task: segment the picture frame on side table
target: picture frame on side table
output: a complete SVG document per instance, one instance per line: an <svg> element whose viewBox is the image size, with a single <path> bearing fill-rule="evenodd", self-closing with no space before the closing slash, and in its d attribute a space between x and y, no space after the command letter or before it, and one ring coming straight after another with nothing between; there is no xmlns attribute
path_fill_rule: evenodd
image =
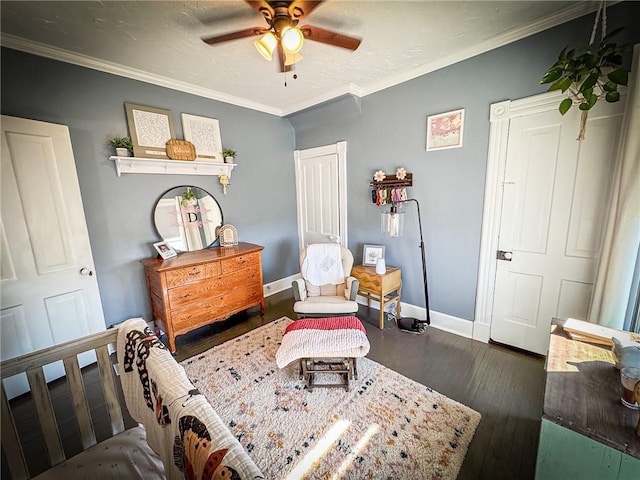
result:
<svg viewBox="0 0 640 480"><path fill-rule="evenodd" d="M169 140L175 139L175 129L171 111L164 109L140 105L129 103L125 103L126 114L130 135L133 145L133 152L135 157L150 158L168 159L166 151L166 145Z"/></svg>
<svg viewBox="0 0 640 480"><path fill-rule="evenodd" d="M427 117L426 142L426 151L432 151L462 147L463 143L464 119L464 109L461 109L430 116Z"/></svg>
<svg viewBox="0 0 640 480"><path fill-rule="evenodd" d="M362 265L369 266L376 266L378 258L384 258L385 250L385 245L368 245L364 244L363 251Z"/></svg>
<svg viewBox="0 0 640 480"><path fill-rule="evenodd" d="M216 119L182 113L181 116L184 135L185 139L193 143L196 149L196 161L224 163L224 159L222 153L222 145L220 131L219 121Z"/></svg>
<svg viewBox="0 0 640 480"><path fill-rule="evenodd" d="M172 246L165 241L159 241L161 242L154 243L153 246L161 257L165 260L173 257L177 256L177 252L173 248Z"/></svg>

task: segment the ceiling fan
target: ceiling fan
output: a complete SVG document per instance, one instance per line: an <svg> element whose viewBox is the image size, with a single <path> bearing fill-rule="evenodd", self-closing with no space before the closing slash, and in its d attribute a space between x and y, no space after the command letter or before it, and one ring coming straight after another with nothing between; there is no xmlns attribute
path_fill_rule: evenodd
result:
<svg viewBox="0 0 640 480"><path fill-rule="evenodd" d="M261 36L254 43L259 52L269 61L273 58L274 51L277 51L281 72L291 71L291 66L303 58L299 53L305 39L327 44L355 51L361 43L361 39L344 35L333 31L306 24L298 27L298 23L309 15L322 1L311 1L299 0L289 1L267 0L245 0L255 11L263 15L268 27L254 27L230 33L202 38L203 42L210 45L252 36Z"/></svg>

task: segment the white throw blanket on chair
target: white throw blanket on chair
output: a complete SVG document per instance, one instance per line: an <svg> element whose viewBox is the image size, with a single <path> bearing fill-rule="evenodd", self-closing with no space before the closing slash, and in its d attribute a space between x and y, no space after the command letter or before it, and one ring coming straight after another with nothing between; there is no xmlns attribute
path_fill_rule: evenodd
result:
<svg viewBox="0 0 640 480"><path fill-rule="evenodd" d="M306 258L303 263L301 275L308 281L314 285L319 286L327 284L337 285L343 283L345 279L344 271L342 265L341 250L341 246L338 244L322 243L324 244L312 244L307 247Z"/></svg>

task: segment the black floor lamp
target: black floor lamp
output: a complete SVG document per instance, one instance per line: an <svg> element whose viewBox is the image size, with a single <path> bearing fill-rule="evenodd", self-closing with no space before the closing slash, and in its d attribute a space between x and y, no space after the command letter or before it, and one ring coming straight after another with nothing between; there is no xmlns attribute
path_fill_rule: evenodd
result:
<svg viewBox="0 0 640 480"><path fill-rule="evenodd" d="M426 316L426 320L421 320L411 317L401 317L396 320L399 329L406 332L420 334L426 330L426 326L430 324L430 319L428 289L425 250L422 229L420 210L419 202L415 199L407 199L394 202L389 212L382 212L382 222L381 226L384 233L391 237L398 237L402 235L404 226L404 212L399 211L399 204L410 202L415 202L417 207L417 212L420 236L420 243L424 289Z"/></svg>

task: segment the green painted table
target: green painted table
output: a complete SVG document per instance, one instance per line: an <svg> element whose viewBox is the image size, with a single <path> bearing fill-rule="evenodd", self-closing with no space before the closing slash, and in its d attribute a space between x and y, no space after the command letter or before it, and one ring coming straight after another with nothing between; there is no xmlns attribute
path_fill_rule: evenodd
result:
<svg viewBox="0 0 640 480"><path fill-rule="evenodd" d="M580 479L609 480L640 480L640 439L634 434L640 412L624 407L620 401L620 377L610 348L572 340L557 324L551 334L549 352L547 357L545 395L536 469L536 480Z"/></svg>

